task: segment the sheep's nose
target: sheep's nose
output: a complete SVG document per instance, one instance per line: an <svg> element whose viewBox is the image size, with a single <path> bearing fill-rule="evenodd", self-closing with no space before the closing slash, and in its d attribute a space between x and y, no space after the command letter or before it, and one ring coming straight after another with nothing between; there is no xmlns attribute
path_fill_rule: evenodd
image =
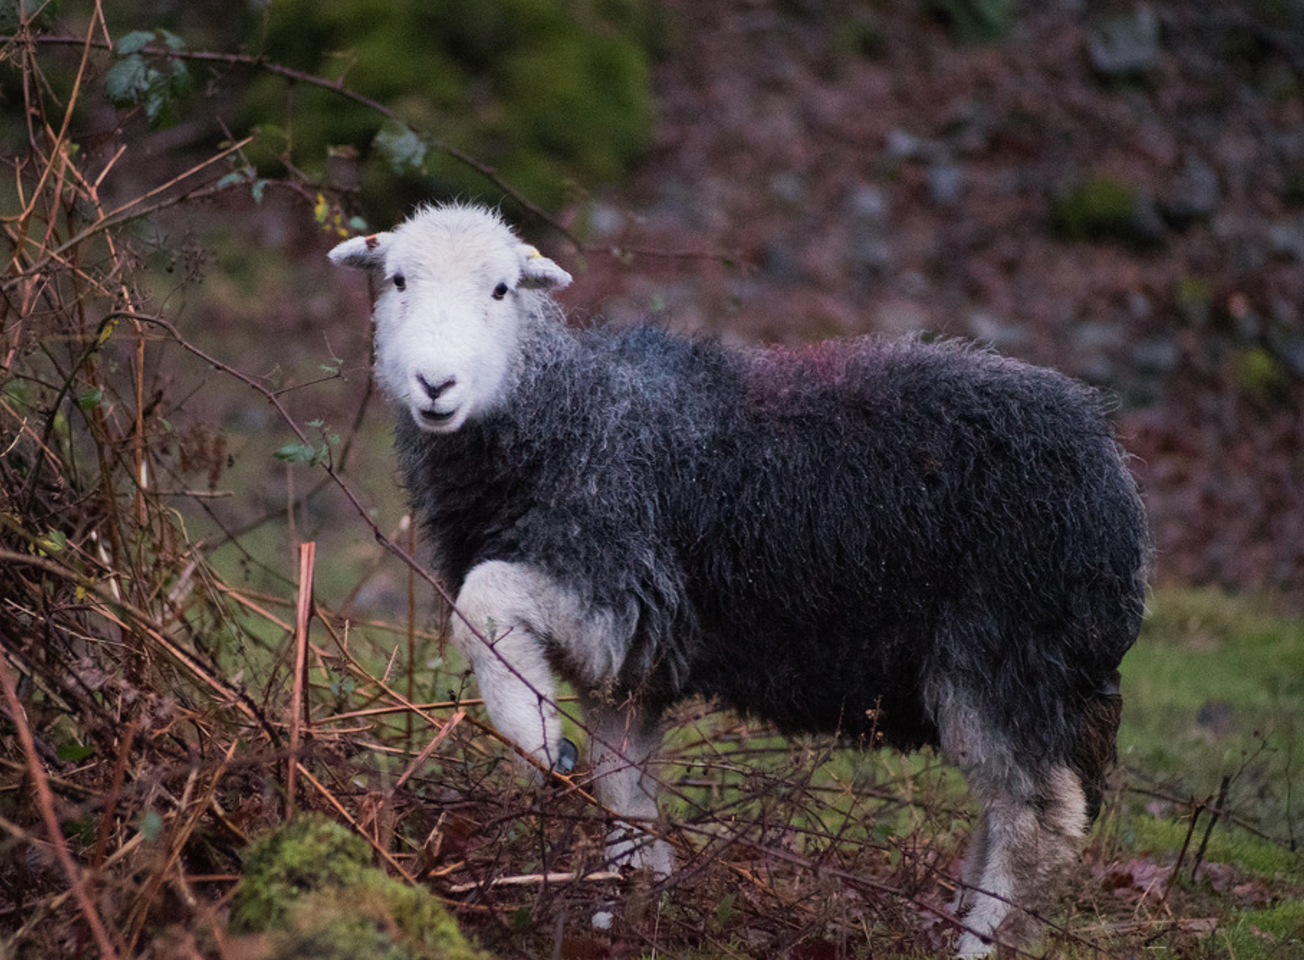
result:
<svg viewBox="0 0 1304 960"><path fill-rule="evenodd" d="M418 373L417 378L422 387L431 401L438 400L440 396L455 384L455 378L449 378L437 384L433 384L423 375Z"/></svg>

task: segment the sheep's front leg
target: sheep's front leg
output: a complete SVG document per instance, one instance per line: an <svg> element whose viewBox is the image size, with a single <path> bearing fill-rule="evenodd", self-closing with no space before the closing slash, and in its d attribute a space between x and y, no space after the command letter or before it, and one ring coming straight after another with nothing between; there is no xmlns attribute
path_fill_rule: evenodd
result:
<svg viewBox="0 0 1304 960"><path fill-rule="evenodd" d="M603 805L620 817L608 835L607 856L612 865L645 869L657 876L667 876L673 867L673 851L667 843L651 834L647 828L657 821L657 780L648 765L662 742L659 720L632 703L611 703L594 694L582 698L590 744L589 752L598 796Z"/></svg>
<svg viewBox="0 0 1304 960"><path fill-rule="evenodd" d="M574 764L574 746L562 738L556 707L555 686L547 659L544 639L550 628L546 618L548 598L540 595L549 585L531 568L501 561L489 561L472 568L459 592L452 620L452 640L469 659L493 724L498 731L546 767L566 771Z"/></svg>

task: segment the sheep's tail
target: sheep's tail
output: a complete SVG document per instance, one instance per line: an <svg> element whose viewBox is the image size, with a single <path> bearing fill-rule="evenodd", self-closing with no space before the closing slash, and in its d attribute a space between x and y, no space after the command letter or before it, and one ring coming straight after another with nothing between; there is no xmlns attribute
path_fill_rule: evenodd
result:
<svg viewBox="0 0 1304 960"><path fill-rule="evenodd" d="M1120 687L1120 674L1114 669L1109 680L1098 689L1084 706L1079 736L1068 759L1070 766L1079 778L1083 791L1089 822L1094 822L1100 811L1107 785L1107 776L1117 760L1117 734L1121 718L1122 702Z"/></svg>

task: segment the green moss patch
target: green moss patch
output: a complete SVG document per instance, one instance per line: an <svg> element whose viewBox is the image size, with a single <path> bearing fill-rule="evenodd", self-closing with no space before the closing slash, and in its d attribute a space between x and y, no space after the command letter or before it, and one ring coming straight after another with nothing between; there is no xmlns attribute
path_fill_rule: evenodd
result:
<svg viewBox="0 0 1304 960"><path fill-rule="evenodd" d="M231 931L238 934L263 934L267 960L359 960L490 960L490 956L467 942L451 917L428 891L403 884L373 866L370 848L363 839L323 816L301 816L252 846L246 858L244 878L232 900Z"/></svg>

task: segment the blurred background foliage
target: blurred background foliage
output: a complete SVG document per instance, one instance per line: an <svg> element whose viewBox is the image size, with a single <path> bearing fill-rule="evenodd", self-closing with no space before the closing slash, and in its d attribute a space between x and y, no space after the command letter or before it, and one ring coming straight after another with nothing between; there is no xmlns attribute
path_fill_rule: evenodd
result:
<svg viewBox="0 0 1304 960"><path fill-rule="evenodd" d="M280 64L333 79L392 108L408 124L476 157L541 205L556 208L570 189L612 182L626 173L649 145L653 113L649 59L665 35L654 5L635 0L452 0L432 4L419 0L277 0L249 25L249 47ZM387 217L433 194L481 194L484 178L442 154L361 104L343 103L335 93L263 75L253 82L243 103L241 128L259 128L257 163L276 173L286 152L310 174L330 173L346 188L359 178L364 208ZM386 163L354 165L351 160L374 157L378 151Z"/></svg>
<svg viewBox="0 0 1304 960"><path fill-rule="evenodd" d="M171 126L179 114L173 102L197 95L216 99L232 135L254 134L246 154L260 177L298 177L357 194L359 206L380 221L400 218L415 203L434 196L471 195L492 201L504 198L476 167L452 158L442 147L474 160L542 208L556 211L567 199L626 177L650 146L654 110L651 77L654 60L671 43L670 19L656 5L639 0L363 0L277 0L230 7L127 0L115 5L113 24L117 61L108 78L109 96L119 108L137 102L147 107L152 127ZM195 90L177 80L185 65L141 50L147 36L152 50L236 50L286 69L278 72L228 71L208 76L208 90ZM30 24L80 35L94 7L85 0L44 4ZM46 75L56 96L67 97L76 73L76 57L46 65ZM19 114L0 109L0 143L16 153L24 136ZM0 33L12 33L18 22L19 0L0 0ZM9 105L22 103L19 73L0 78L0 97ZM297 74L336 82L358 99L296 78ZM151 77L172 80L170 90L149 82ZM389 109L388 121L367 100Z"/></svg>

